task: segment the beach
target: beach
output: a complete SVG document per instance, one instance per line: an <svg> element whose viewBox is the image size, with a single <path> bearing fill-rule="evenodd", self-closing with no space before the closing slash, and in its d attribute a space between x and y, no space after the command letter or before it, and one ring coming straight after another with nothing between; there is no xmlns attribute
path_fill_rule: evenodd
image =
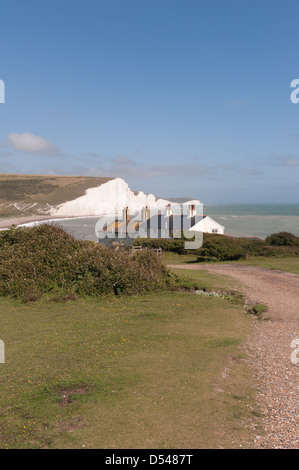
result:
<svg viewBox="0 0 299 470"><path fill-rule="evenodd" d="M9 228L13 225L17 226L22 224L27 223L38 221L51 219L51 217L47 216L29 216L27 217L18 217L4 218L0 219L0 229L5 229Z"/></svg>
<svg viewBox="0 0 299 470"><path fill-rule="evenodd" d="M18 217L4 218L0 219L0 229L6 229L10 228L14 225L17 226L31 223L36 222L60 220L71 219L75 217L65 217L62 219L58 219L57 216L25 216L23 217ZM75 218L78 219L78 217Z"/></svg>

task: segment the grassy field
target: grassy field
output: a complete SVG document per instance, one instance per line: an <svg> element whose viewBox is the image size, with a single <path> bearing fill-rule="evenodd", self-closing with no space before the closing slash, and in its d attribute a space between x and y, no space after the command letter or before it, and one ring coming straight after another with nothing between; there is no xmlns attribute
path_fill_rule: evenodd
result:
<svg viewBox="0 0 299 470"><path fill-rule="evenodd" d="M187 281L182 284L187 286L186 287L194 285L203 290L210 291L215 291L225 293L232 293L237 294L241 287L240 283L228 276L221 275L211 274L203 270L192 270L186 269L172 268L172 272L180 276L181 280L182 279Z"/></svg>
<svg viewBox="0 0 299 470"><path fill-rule="evenodd" d="M166 264L176 264L195 263L197 260L197 255L187 254L178 254L171 252L164 252L163 254L163 258Z"/></svg>
<svg viewBox="0 0 299 470"><path fill-rule="evenodd" d="M295 274L299 274L299 257L271 258L257 257L253 257L246 260L236 262L239 264L253 266L270 269L286 271Z"/></svg>
<svg viewBox="0 0 299 470"><path fill-rule="evenodd" d="M242 265L255 266L263 268L286 271L295 274L299 274L299 257L251 257L245 260L231 261L224 261L223 264L231 264ZM173 253L164 253L163 255L164 259L167 264L185 264L189 263L191 264L196 263L197 257L191 254L184 255L180 255ZM211 264L219 264L219 262L215 263L208 263Z"/></svg>
<svg viewBox="0 0 299 470"><path fill-rule="evenodd" d="M24 304L8 299L0 299L1 339L5 341L6 363L0 365L0 448L7 448L137 448L226 448L251 447L254 430L249 424L254 424L259 428L259 413L255 403L255 385L252 371L244 360L247 356L241 346L250 332L251 319L243 313L242 305L219 298L202 297L189 292L166 292L126 298L89 299L63 303L37 303ZM224 288L230 287L227 280L207 275L201 280L211 287Z"/></svg>

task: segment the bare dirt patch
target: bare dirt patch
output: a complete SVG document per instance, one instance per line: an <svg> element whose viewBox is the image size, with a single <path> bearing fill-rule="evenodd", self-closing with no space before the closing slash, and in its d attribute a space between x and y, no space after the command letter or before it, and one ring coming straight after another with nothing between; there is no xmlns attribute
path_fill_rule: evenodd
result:
<svg viewBox="0 0 299 470"><path fill-rule="evenodd" d="M65 406L71 404L73 400L72 399L72 395L77 394L82 395L88 393L88 387L80 387L78 388L71 388L60 390L60 398L59 405L61 406Z"/></svg>
<svg viewBox="0 0 299 470"><path fill-rule="evenodd" d="M66 423L60 423L61 427L61 431L67 432L70 433L74 432L85 427L85 424L82 417L78 417L78 418L70 422Z"/></svg>

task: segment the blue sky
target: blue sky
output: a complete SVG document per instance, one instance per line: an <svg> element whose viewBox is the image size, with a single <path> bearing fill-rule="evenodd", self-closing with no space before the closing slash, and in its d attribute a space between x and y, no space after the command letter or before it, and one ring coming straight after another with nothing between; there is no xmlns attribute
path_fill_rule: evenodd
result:
<svg viewBox="0 0 299 470"><path fill-rule="evenodd" d="M2 0L0 7L1 20L0 37L0 78L5 82L5 103L0 105L0 173L69 174L99 176L116 176L124 178L133 190L143 190L163 197L186 196L199 199L204 203L299 202L299 105L290 101L290 82L299 76L298 46L299 40L298 16L299 3L295 0Z"/></svg>

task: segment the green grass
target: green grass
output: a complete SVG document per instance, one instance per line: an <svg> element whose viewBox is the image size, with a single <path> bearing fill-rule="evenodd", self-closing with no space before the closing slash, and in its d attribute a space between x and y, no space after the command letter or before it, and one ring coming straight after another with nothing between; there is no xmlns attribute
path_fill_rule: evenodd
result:
<svg viewBox="0 0 299 470"><path fill-rule="evenodd" d="M245 260L232 261L218 262L211 262L206 264L229 264L250 266L254 266L267 269L278 270L284 271L296 274L299 274L299 257L283 257L279 258L273 257L250 257ZM181 264L185 264L183 260Z"/></svg>
<svg viewBox="0 0 299 470"><path fill-rule="evenodd" d="M263 268L286 271L292 273L299 274L299 256L285 257L264 257L252 256L245 260L232 261L214 262L209 262L206 264L231 264L242 265L255 266ZM192 263L201 264L196 262L197 256L190 254L185 255L181 255L173 253L163 253L163 258L166 264L172 264L194 264Z"/></svg>
<svg viewBox="0 0 299 470"><path fill-rule="evenodd" d="M268 311L268 306L264 304L255 304L253 305L245 305L245 308L247 312L248 313L255 316L260 319L264 318L263 317L263 314Z"/></svg>
<svg viewBox="0 0 299 470"><path fill-rule="evenodd" d="M178 254L171 252L163 252L163 260L168 264L178 264L193 263L197 262L197 255L189 254Z"/></svg>
<svg viewBox="0 0 299 470"><path fill-rule="evenodd" d="M182 285L190 286L195 286L200 289L207 290L207 291L216 290L222 292L236 292L240 286L240 284L232 279L228 276L221 275L211 274L204 270L194 270L175 268L171 268L170 270L180 277Z"/></svg>
<svg viewBox="0 0 299 470"><path fill-rule="evenodd" d="M253 257L246 260L236 262L236 264L239 264L251 266L255 266L269 269L286 271L295 274L299 274L299 257L295 257L273 258Z"/></svg>
<svg viewBox="0 0 299 470"><path fill-rule="evenodd" d="M129 298L91 299L62 303L39 302L23 304L11 299L0 299L1 339L5 341L6 363L0 365L0 448L140 448L212 448L251 447L253 431L245 425L252 421L259 425L252 371L244 360L246 356L241 346L250 331L250 318L242 313L242 306L223 299L206 298L185 292L166 292L157 294L148 294Z"/></svg>

